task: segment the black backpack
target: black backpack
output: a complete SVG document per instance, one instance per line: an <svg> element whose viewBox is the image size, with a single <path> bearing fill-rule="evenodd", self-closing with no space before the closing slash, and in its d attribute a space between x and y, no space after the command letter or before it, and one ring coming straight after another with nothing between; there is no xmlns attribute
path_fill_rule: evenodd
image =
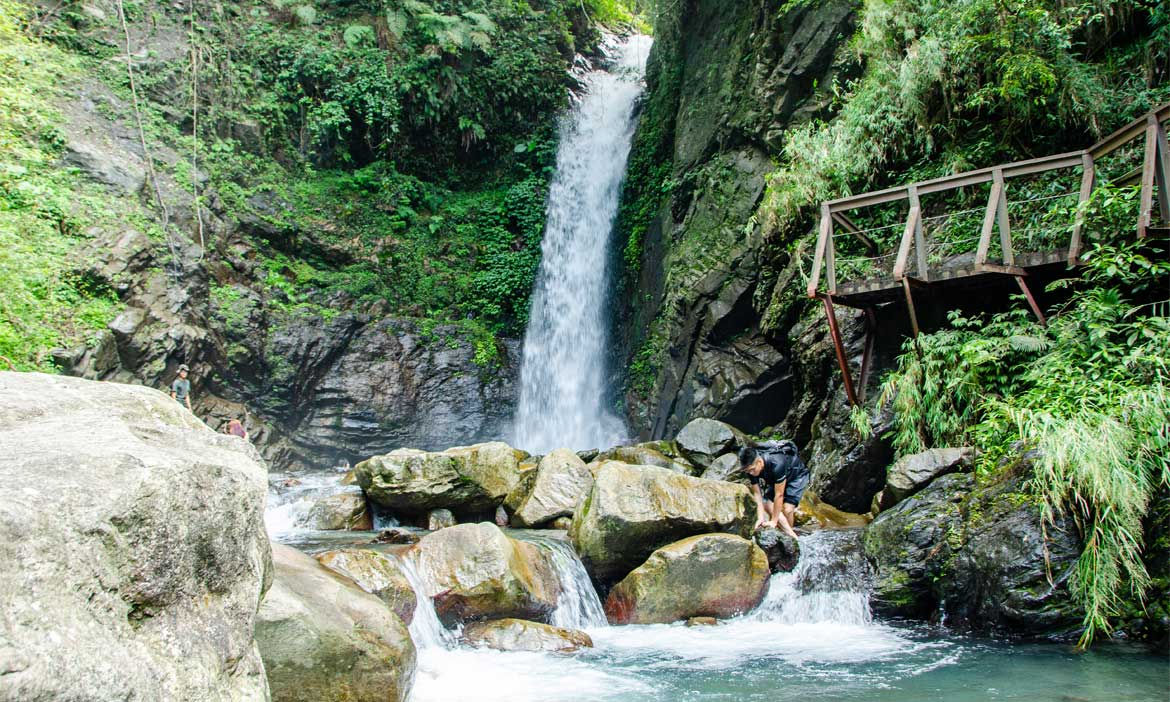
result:
<svg viewBox="0 0 1170 702"><path fill-rule="evenodd" d="M773 459L786 476L792 477L808 470L800 457L795 443L789 440L770 440L756 445L757 451Z"/></svg>

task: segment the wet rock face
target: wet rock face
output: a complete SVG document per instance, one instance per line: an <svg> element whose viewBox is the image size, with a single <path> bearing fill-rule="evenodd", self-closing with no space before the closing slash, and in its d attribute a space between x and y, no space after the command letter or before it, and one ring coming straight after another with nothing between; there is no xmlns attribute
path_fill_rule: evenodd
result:
<svg viewBox="0 0 1170 702"><path fill-rule="evenodd" d="M463 631L463 640L470 645L506 651L527 651L565 653L593 647L593 641L585 632L557 627L536 622L510 618L485 622L476 622L468 625Z"/></svg>
<svg viewBox="0 0 1170 702"><path fill-rule="evenodd" d="M874 610L883 614L928 618L944 613L949 624L982 630L1051 636L1066 636L1076 630L1081 620L1066 587L1081 548L1073 523L1062 519L1043 528L1035 500L1025 492L1023 477L1010 477L990 485L977 485L971 474L950 474L937 478L925 488L879 515L864 532L864 550L875 567Z"/></svg>
<svg viewBox="0 0 1170 702"><path fill-rule="evenodd" d="M587 570L596 582L609 583L619 580L645 560L655 549L688 536L712 532L730 533L748 538L755 516L754 504L746 486L690 477L652 466L638 466L609 461L600 464L592 490L574 516L569 535Z"/></svg>
<svg viewBox="0 0 1170 702"><path fill-rule="evenodd" d="M0 372L0 559L0 600L5 619L0 655L0 698L8 700L266 700L269 689L253 636L257 608L271 578L271 555L263 520L268 475L253 448L237 438L216 434L167 396L148 388L31 373Z"/></svg>
<svg viewBox="0 0 1170 702"><path fill-rule="evenodd" d="M628 283L638 304L624 311L622 330L628 359L635 358L652 328L666 341L661 367L650 391L629 394L630 427L648 437L671 436L695 416L721 419L752 433L780 422L796 398L791 350L783 333L761 333L760 321L783 263L782 243L766 242L759 227L751 226L775 157L780 155L785 131L823 112L832 96L826 89L840 69L834 56L853 31L854 2L843 0L780 10L757 0L735 3L702 0L679 6L680 41L656 41L648 68L649 104L671 104L673 112L642 121L641 130L661 130L666 123L674 128L666 137L673 167L670 177L677 185L657 204L656 213L641 235L643 256L637 278Z"/></svg>
<svg viewBox="0 0 1170 702"><path fill-rule="evenodd" d="M630 573L609 592L604 609L611 624L645 624L668 623L694 617L729 617L748 611L758 605L766 593L770 574L767 557L759 547L744 538L727 534L706 534L685 539L658 549L640 566Z"/></svg>
<svg viewBox="0 0 1170 702"><path fill-rule="evenodd" d="M429 534L412 547L420 571L426 574L427 581L433 589L424 595L432 598L438 617L449 627L465 622L490 619L514 618L544 621L556 607L560 586L553 568L539 548L532 544L511 539L492 523L458 525Z"/></svg>
<svg viewBox="0 0 1170 702"><path fill-rule="evenodd" d="M321 700L352 700L356 702L403 702L409 695L415 675L416 650L404 623L383 601L299 551L283 545L273 545L276 578L257 615L256 639L263 657L274 700L297 702L317 702Z"/></svg>

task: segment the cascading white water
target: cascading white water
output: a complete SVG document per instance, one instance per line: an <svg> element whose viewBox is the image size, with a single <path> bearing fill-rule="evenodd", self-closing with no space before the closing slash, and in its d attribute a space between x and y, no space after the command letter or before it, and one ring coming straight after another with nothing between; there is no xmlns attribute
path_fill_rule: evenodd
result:
<svg viewBox="0 0 1170 702"><path fill-rule="evenodd" d="M438 647L449 647L455 644L455 635L444 627L439 620L431 599L426 593L430 591L411 558L400 556L397 560L401 571L415 593L416 605L409 630L412 639L418 649Z"/></svg>
<svg viewBox="0 0 1170 702"><path fill-rule="evenodd" d="M553 613L550 623L556 626L573 629L589 629L608 625L601 601L580 559L569 542L558 538L530 536L526 538L548 553L561 587L557 608Z"/></svg>
<svg viewBox="0 0 1170 702"><path fill-rule="evenodd" d="M515 419L514 444L541 454L558 447L583 448L613 446L626 438L623 423L608 407L605 387L608 328L605 301L609 286L610 239L635 124L632 113L643 88L642 79L651 39L637 34L617 44L613 68L591 71L584 76L585 94L562 124L555 176L550 186L541 264L532 298L529 322L524 343L520 398Z"/></svg>

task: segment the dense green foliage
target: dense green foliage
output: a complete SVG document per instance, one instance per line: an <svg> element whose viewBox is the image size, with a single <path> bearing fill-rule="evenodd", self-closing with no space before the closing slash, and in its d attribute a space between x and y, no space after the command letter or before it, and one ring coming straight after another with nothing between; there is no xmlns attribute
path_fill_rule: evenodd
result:
<svg viewBox="0 0 1170 702"><path fill-rule="evenodd" d="M198 257L213 274L208 316L238 333L258 300L266 310L331 316L339 310L378 303L385 313L462 322L481 335L522 330L540 251L546 193L555 155L557 120L572 84L565 73L576 52L591 51L601 21L612 26L639 21L622 0L448 0L393 2L378 0L260 0L183 4L122 0L115 14L68 1L51 8L9 0L0 3L0 98L0 239L0 356L17 368L53 369L48 351L94 340L120 308L114 292L82 276L99 252L84 253L88 237L130 224L176 252L189 242L205 244L206 254ZM59 167L63 146L61 105L79 90L116 95L101 111L125 125L141 124L150 160L163 186L149 177L143 196L115 194L76 171ZM189 228L170 216L181 204L168 181L196 196L203 212ZM230 264L239 244L214 234L204 212L211 208L244 243L249 265ZM129 33L136 91L130 90L125 32ZM479 355L487 365L495 345L484 341Z"/></svg>
<svg viewBox="0 0 1170 702"><path fill-rule="evenodd" d="M1170 301L1164 297L1170 282L1170 269L1164 243L1146 251L1132 243L1100 243L1087 254L1087 273L1045 328L1020 311L983 319L952 314L951 327L908 342L896 370L887 378L880 403L891 402L894 410L893 444L901 455L934 446L973 444L981 449L980 471L991 476L1014 461L1021 451L1036 450L1032 483L1047 520L1057 511L1070 511L1080 523L1086 544L1070 588L1085 610L1083 645L1105 631L1130 599L1141 603L1149 581L1142 562L1143 542L1142 520L1157 490L1170 484Z"/></svg>

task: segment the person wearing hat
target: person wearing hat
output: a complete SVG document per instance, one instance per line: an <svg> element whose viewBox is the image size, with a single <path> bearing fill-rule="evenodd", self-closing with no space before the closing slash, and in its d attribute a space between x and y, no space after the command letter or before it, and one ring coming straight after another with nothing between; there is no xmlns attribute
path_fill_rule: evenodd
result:
<svg viewBox="0 0 1170 702"><path fill-rule="evenodd" d="M170 396L177 401L186 406L189 411L193 411L191 406L190 397L190 381L187 379L189 370L188 365L184 363L180 365L177 378L173 382L171 388Z"/></svg>

